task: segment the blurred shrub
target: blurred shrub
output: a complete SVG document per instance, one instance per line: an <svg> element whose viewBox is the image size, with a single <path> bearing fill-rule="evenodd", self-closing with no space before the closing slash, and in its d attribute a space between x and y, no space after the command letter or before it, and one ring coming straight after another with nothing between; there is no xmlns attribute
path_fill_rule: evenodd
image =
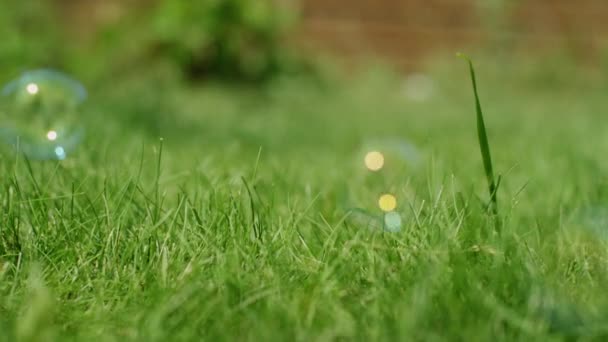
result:
<svg viewBox="0 0 608 342"><path fill-rule="evenodd" d="M255 80L269 76L281 69L286 55L282 49L282 41L292 19L289 12L279 7L271 0L203 0L199 1L183 0L165 0L160 2L152 16L153 37L156 42L156 51L167 57L188 75L195 78L211 75Z"/></svg>
<svg viewBox="0 0 608 342"><path fill-rule="evenodd" d="M78 35L83 29L66 20L59 9L70 8L59 0L0 0L0 82L24 69L48 67L60 69L74 73L85 80L110 81L118 76L136 75L149 69L151 65L161 65L174 72L176 68L190 79L217 77L241 80L261 80L298 64L286 50L286 36L294 19L294 12L277 5L280 0L156 0L152 1L116 3L121 9L120 17L99 27L88 27L83 31L92 32L92 36L83 37ZM91 16L98 4L94 1L82 15Z"/></svg>

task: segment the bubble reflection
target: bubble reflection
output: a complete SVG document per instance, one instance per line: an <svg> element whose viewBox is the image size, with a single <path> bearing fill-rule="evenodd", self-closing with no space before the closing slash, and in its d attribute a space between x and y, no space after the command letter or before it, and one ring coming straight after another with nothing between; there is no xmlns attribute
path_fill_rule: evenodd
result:
<svg viewBox="0 0 608 342"><path fill-rule="evenodd" d="M47 139L51 141L55 141L57 138L57 132L53 130L49 130L51 131L47 132Z"/></svg>
<svg viewBox="0 0 608 342"><path fill-rule="evenodd" d="M34 95L38 94L39 90L39 88L37 84L33 83L30 83L26 86L26 90L29 94Z"/></svg>

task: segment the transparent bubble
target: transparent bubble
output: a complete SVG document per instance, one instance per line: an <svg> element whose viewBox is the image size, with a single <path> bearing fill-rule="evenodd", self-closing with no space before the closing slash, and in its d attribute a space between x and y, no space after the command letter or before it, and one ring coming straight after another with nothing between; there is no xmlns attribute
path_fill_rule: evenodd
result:
<svg viewBox="0 0 608 342"><path fill-rule="evenodd" d="M382 230L382 219L365 210L360 208L353 208L348 211L348 221L352 224L358 227L363 228L367 228L370 230Z"/></svg>
<svg viewBox="0 0 608 342"><path fill-rule="evenodd" d="M585 228L603 238L608 240L608 207L601 205L593 205L585 207L579 209L577 215L574 216L574 220L579 223Z"/></svg>
<svg viewBox="0 0 608 342"><path fill-rule="evenodd" d="M50 159L63 160L72 152L82 139L84 131L81 125L80 107L87 97L86 89L78 82L59 72L50 70L37 70L24 73L17 79L7 84L0 92L0 140L13 147L30 158L45 160Z"/></svg>
<svg viewBox="0 0 608 342"><path fill-rule="evenodd" d="M362 147L362 151L365 159L366 165L370 170L375 171L367 165L370 152L381 154L381 160L380 169L385 166L390 161L397 161L405 164L411 167L415 167L419 166L423 160L424 154L417 145L410 141L402 138L382 138L384 139L379 139L367 141ZM379 156L371 155L375 158L371 161L380 161Z"/></svg>
<svg viewBox="0 0 608 342"><path fill-rule="evenodd" d="M393 233L401 232L402 226L402 220L401 216L398 212L394 211L389 212L380 217L360 208L353 208L348 211L348 216L347 221L356 226L362 228L366 228L371 231L383 231Z"/></svg>

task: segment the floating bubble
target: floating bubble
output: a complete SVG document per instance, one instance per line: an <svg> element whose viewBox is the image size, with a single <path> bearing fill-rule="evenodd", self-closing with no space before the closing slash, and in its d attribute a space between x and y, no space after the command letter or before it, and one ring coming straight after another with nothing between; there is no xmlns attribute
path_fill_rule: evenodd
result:
<svg viewBox="0 0 608 342"><path fill-rule="evenodd" d="M396 197L390 194L383 194L379 199L378 204L381 210L385 212L390 212L394 210L397 206L397 202Z"/></svg>
<svg viewBox="0 0 608 342"><path fill-rule="evenodd" d="M577 215L573 218L585 228L603 238L608 240L608 207L601 205L593 205L579 209Z"/></svg>
<svg viewBox="0 0 608 342"><path fill-rule="evenodd" d="M383 167L387 160L397 161L399 163L404 163L411 167L418 167L423 159L423 153L413 142L400 138L385 138L383 139L371 140L366 142L362 147L362 155L365 155L365 163L367 168L373 171L376 171L369 167L381 165L380 169ZM375 153L381 154L381 158L377 155Z"/></svg>
<svg viewBox="0 0 608 342"><path fill-rule="evenodd" d="M401 217L398 212L392 211L387 213L384 216L384 220L385 230L389 232L399 232L401 229L402 225L402 221Z"/></svg>
<svg viewBox="0 0 608 342"><path fill-rule="evenodd" d="M359 208L353 208L348 211L348 221L358 227L367 228L373 231L378 230L382 230L383 225L382 222L382 218L375 215L363 209Z"/></svg>
<svg viewBox="0 0 608 342"><path fill-rule="evenodd" d="M82 139L84 131L81 125L80 107L87 97L86 89L78 82L59 72L50 70L35 70L23 74L17 79L7 84L0 92L0 139L13 147L30 158L43 160L48 159L63 160L72 152Z"/></svg>
<svg viewBox="0 0 608 342"><path fill-rule="evenodd" d="M347 221L360 228L366 228L372 231L384 231L394 233L401 231L402 225L402 220L400 214L394 211L386 213L382 216L378 216L360 208L353 208L348 211L348 216Z"/></svg>

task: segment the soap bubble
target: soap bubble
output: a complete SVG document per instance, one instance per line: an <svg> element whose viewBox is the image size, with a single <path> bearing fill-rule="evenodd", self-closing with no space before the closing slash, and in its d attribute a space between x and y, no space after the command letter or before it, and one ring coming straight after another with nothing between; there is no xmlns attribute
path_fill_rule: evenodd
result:
<svg viewBox="0 0 608 342"><path fill-rule="evenodd" d="M348 216L347 221L357 227L366 228L369 230L378 232L383 231L391 233L396 233L401 231L402 227L402 219L400 214L395 211L385 213L380 217L360 208L353 208L348 211Z"/></svg>
<svg viewBox="0 0 608 342"><path fill-rule="evenodd" d="M78 82L59 72L50 70L37 70L24 73L20 77L6 85L0 92L0 139L28 157L34 159L49 160L47 159L63 160L78 144L82 139L84 131L80 123L80 107L87 97L86 89Z"/></svg>
<svg viewBox="0 0 608 342"><path fill-rule="evenodd" d="M586 207L580 208L577 213L574 217L575 222L579 223L581 225L589 231L605 239L608 239L608 207L601 205L591 205Z"/></svg>
<svg viewBox="0 0 608 342"><path fill-rule="evenodd" d="M359 208L353 208L348 211L348 222L358 227L367 228L372 231L382 230L383 225L381 218L363 209Z"/></svg>
<svg viewBox="0 0 608 342"><path fill-rule="evenodd" d="M406 139L400 138L381 138L383 139L368 140L362 147L362 153L367 168L372 171L378 171L372 168L375 166L380 170L391 160L400 162L412 167L416 167L420 165L424 158L424 154L420 148L412 142Z"/></svg>

